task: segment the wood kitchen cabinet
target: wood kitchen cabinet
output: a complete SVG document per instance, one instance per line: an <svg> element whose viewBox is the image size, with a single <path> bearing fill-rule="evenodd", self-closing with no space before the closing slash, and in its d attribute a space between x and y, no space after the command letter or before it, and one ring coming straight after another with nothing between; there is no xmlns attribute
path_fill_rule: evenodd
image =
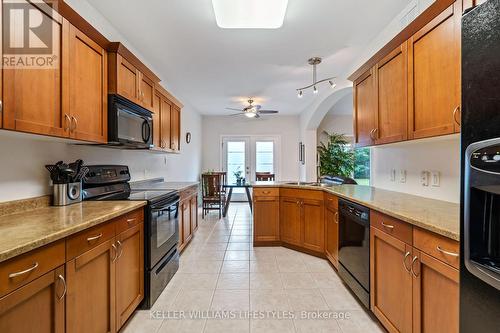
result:
<svg viewBox="0 0 500 333"><path fill-rule="evenodd" d="M375 129L372 136L375 138L375 144L383 144L403 141L407 139L407 120L408 116L407 105L407 88L408 84L407 75L407 44L406 42L394 50L378 63L375 68L377 85L376 97L377 105L376 110L374 110L376 120Z"/></svg>
<svg viewBox="0 0 500 333"><path fill-rule="evenodd" d="M3 68L3 128L11 130L61 137L68 137L70 125L69 112L66 102L68 97L69 73L68 61L70 56L68 38L70 27L69 22L43 2L35 2L22 1L21 3L32 11L37 12L51 22L54 36L53 47L53 54L56 56L52 68L29 69L25 68Z"/></svg>
<svg viewBox="0 0 500 333"><path fill-rule="evenodd" d="M185 246L189 243L192 237L191 220L191 218L190 199L188 198L180 202L181 217L181 221L180 225L182 226L182 233L181 231L182 237L182 245Z"/></svg>
<svg viewBox="0 0 500 333"><path fill-rule="evenodd" d="M67 295L66 332L116 332L116 326L115 315L116 307L115 299L116 295L116 267L115 262L118 255L118 251L113 237L88 251L87 251L66 263L67 283Z"/></svg>
<svg viewBox="0 0 500 333"><path fill-rule="evenodd" d="M253 214L254 226L253 230L254 232L253 239L254 245L265 244L263 245L275 244L279 244L280 238L280 207L279 188L255 188L253 191Z"/></svg>
<svg viewBox="0 0 500 333"><path fill-rule="evenodd" d="M321 200L303 199L302 204L303 237L303 247L310 250L320 253L324 252L325 237L324 210L323 201Z"/></svg>
<svg viewBox="0 0 500 333"><path fill-rule="evenodd" d="M144 223L139 223L116 236L116 242L118 245L118 255L116 261L116 328L120 329L138 306L144 298Z"/></svg>
<svg viewBox="0 0 500 333"><path fill-rule="evenodd" d="M335 196L329 194L325 194L325 253L328 260L338 269L338 258L339 236L339 225L338 202L338 198Z"/></svg>
<svg viewBox="0 0 500 333"><path fill-rule="evenodd" d="M374 138L373 133L376 127L376 121L377 103L376 99L377 95L376 77L374 67L359 77L354 83L353 89L354 105L354 125L355 143L356 147L371 146L374 142Z"/></svg>
<svg viewBox="0 0 500 333"><path fill-rule="evenodd" d="M180 145L181 137L180 139L181 123L181 110L178 106L174 105L173 104L171 111L171 127L170 125L171 135L170 148L174 151L180 151Z"/></svg>
<svg viewBox="0 0 500 333"><path fill-rule="evenodd" d="M198 197L197 193L191 197L190 201L190 205L191 215L190 213L191 219L191 229L193 233L198 229Z"/></svg>
<svg viewBox="0 0 500 333"><path fill-rule="evenodd" d="M198 185L187 188L180 192L179 215L179 240L178 249L180 253L189 243L193 237L198 225Z"/></svg>
<svg viewBox="0 0 500 333"><path fill-rule="evenodd" d="M445 10L408 40L408 72L409 82L408 91L409 105L408 116L409 122L408 135L410 139L415 139L455 133L460 131L460 111L461 89L460 71L461 61L460 47L462 4L458 1Z"/></svg>
<svg viewBox="0 0 500 333"><path fill-rule="evenodd" d="M107 66L107 53L105 49L88 37L74 26L70 26L69 37L69 50L70 58L69 67L69 109L70 125L69 130L71 138L79 140L103 143L107 142Z"/></svg>
<svg viewBox="0 0 500 333"><path fill-rule="evenodd" d="M155 94L154 111L155 109L154 121L153 142L154 140L155 150L159 150L167 152L179 152L180 148L180 121L182 104L175 99L170 93L160 86L158 84L155 88Z"/></svg>
<svg viewBox="0 0 500 333"><path fill-rule="evenodd" d="M301 203L299 199L294 197L280 197L280 236L282 242L298 246L302 246L302 214Z"/></svg>
<svg viewBox="0 0 500 333"><path fill-rule="evenodd" d="M109 92L113 94L118 94L141 106L150 111L154 112L155 100L155 85L159 83L160 79L150 70L134 55L119 42L111 42L108 47L109 59Z"/></svg>

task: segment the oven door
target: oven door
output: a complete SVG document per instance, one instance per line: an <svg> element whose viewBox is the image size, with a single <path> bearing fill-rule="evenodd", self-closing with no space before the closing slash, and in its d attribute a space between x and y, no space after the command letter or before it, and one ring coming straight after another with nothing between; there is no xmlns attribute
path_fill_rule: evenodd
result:
<svg viewBox="0 0 500 333"><path fill-rule="evenodd" d="M155 266L171 249L177 246L179 237L179 228L178 224L179 216L179 200L176 201L165 206L151 206L150 211L150 231L148 236L150 241L149 248L150 257L149 259L148 268Z"/></svg>

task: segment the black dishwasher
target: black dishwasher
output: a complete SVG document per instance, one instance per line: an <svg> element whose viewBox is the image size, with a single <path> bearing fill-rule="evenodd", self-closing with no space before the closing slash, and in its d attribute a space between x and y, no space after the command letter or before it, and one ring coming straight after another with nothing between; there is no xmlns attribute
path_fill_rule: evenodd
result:
<svg viewBox="0 0 500 333"><path fill-rule="evenodd" d="M344 281L351 289L365 306L369 309L370 291L370 212L368 208L346 200L339 199L339 274Z"/></svg>

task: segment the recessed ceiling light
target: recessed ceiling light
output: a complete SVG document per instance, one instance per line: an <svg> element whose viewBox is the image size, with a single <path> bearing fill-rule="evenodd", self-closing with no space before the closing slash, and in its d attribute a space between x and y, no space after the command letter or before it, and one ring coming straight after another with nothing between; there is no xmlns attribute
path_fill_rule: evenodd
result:
<svg viewBox="0 0 500 333"><path fill-rule="evenodd" d="M275 29L280 28L283 24L288 2L288 0L212 0L214 10L217 24L220 28L231 29Z"/></svg>

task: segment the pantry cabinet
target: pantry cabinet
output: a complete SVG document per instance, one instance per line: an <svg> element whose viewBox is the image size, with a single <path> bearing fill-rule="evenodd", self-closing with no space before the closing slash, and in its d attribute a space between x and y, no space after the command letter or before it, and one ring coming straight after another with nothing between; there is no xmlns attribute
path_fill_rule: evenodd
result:
<svg viewBox="0 0 500 333"><path fill-rule="evenodd" d="M409 138L414 139L455 133L460 131L460 110L461 88L460 74L461 58L460 54L461 18L461 2L457 1L440 14L413 36L409 40L408 60L409 92L409 127L408 132Z"/></svg>
<svg viewBox="0 0 500 333"><path fill-rule="evenodd" d="M253 191L253 214L254 226L253 231L254 233L253 238L254 244L259 244L259 242L279 243L280 239L280 207L279 188L255 188Z"/></svg>

